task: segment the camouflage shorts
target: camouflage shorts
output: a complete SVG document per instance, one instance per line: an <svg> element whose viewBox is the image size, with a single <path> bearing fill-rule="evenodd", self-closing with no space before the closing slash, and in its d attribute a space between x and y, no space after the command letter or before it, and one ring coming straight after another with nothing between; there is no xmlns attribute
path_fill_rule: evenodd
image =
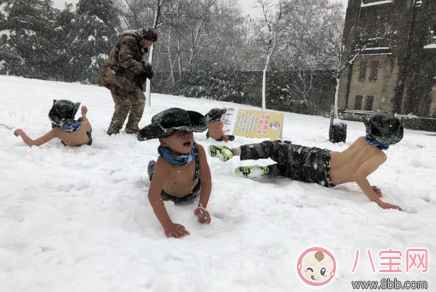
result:
<svg viewBox="0 0 436 292"><path fill-rule="evenodd" d="M307 147L293 144L289 141L281 141L267 141L257 144L250 144L241 146L241 160L269 158L277 162L277 164L269 165L269 175L274 176L283 176L288 177L294 180L317 183L327 187L334 187L330 175L330 162L331 154L330 150L313 147Z"/></svg>

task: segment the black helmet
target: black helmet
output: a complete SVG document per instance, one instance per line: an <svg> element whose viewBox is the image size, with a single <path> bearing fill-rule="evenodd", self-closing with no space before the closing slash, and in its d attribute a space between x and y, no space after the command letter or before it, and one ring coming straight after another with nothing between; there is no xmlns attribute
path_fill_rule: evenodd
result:
<svg viewBox="0 0 436 292"><path fill-rule="evenodd" d="M205 115L207 123L208 122L219 121L224 113L226 113L226 109L224 107L223 109L217 108L213 108Z"/></svg>
<svg viewBox="0 0 436 292"><path fill-rule="evenodd" d="M53 100L53 105L48 115L51 122L55 125L60 127L60 126L68 124L73 124L75 115L79 108L80 104L81 103L74 103L68 100Z"/></svg>
<svg viewBox="0 0 436 292"><path fill-rule="evenodd" d="M365 120L365 122L367 133L371 135L374 139L383 144L387 144L391 145L400 142L403 137L403 127L398 119L391 113L387 111L378 111L377 113L373 114L369 120Z"/></svg>

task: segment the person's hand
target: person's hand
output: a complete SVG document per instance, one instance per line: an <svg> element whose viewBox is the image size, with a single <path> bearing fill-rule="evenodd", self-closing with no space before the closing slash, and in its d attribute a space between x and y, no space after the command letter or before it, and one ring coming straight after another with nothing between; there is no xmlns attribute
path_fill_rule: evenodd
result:
<svg viewBox="0 0 436 292"><path fill-rule="evenodd" d="M171 225L165 228L164 229L165 233L167 237L181 238L190 234L185 228L183 225L174 223L171 223Z"/></svg>
<svg viewBox="0 0 436 292"><path fill-rule="evenodd" d="M142 60L144 61L141 62L143 66L142 72L145 77L149 79L152 79L154 75L154 72L150 63L146 61ZM145 83L145 80L144 81Z"/></svg>
<svg viewBox="0 0 436 292"><path fill-rule="evenodd" d="M404 210L400 207L396 205L390 204L385 202L381 202L378 204L381 208L386 209L396 209L400 211L402 211Z"/></svg>
<svg viewBox="0 0 436 292"><path fill-rule="evenodd" d="M201 207L197 207L194 212L194 213L197 217L198 218L198 222L202 224L210 224L211 222L211 217L207 210L205 208Z"/></svg>
<svg viewBox="0 0 436 292"><path fill-rule="evenodd" d="M371 186L373 191L374 191L376 195L380 198L382 197L382 194L381 189L380 189L376 186Z"/></svg>
<svg viewBox="0 0 436 292"><path fill-rule="evenodd" d="M25 132L21 129L17 129L12 133L16 136L20 136Z"/></svg>
<svg viewBox="0 0 436 292"><path fill-rule="evenodd" d="M81 112L82 116L86 115L88 111L87 107L86 106L82 106L81 108Z"/></svg>

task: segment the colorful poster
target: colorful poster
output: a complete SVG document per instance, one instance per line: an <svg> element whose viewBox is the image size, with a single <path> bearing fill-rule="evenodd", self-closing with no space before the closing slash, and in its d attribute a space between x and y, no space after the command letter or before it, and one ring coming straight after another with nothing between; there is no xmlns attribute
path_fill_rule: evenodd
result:
<svg viewBox="0 0 436 292"><path fill-rule="evenodd" d="M224 131L228 134L250 138L267 138L273 140L277 140L281 138L283 126L284 114L280 112L275 112L254 110L242 109L228 109L222 119L224 123Z"/></svg>

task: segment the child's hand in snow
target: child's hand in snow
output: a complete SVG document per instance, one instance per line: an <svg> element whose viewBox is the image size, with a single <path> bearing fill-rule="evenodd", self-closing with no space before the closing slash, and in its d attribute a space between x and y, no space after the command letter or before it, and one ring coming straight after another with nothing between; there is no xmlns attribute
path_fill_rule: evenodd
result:
<svg viewBox="0 0 436 292"><path fill-rule="evenodd" d="M378 204L381 208L386 209L396 209L400 211L402 211L404 210L400 207L399 206L384 202L382 202Z"/></svg>
<svg viewBox="0 0 436 292"><path fill-rule="evenodd" d="M166 236L169 237L181 238L190 234L185 228L183 225L174 223L171 223L171 225L165 228L164 229Z"/></svg>
<svg viewBox="0 0 436 292"><path fill-rule="evenodd" d="M18 129L14 131L14 135L17 136L21 136L24 132L22 129Z"/></svg>
<svg viewBox="0 0 436 292"><path fill-rule="evenodd" d="M194 212L194 213L197 217L198 218L198 222L202 224L210 224L211 222L211 217L207 210L205 208L201 207L197 207Z"/></svg>
<svg viewBox="0 0 436 292"><path fill-rule="evenodd" d="M371 186L373 190L378 197L382 197L382 194L381 189L380 189L376 186Z"/></svg>

